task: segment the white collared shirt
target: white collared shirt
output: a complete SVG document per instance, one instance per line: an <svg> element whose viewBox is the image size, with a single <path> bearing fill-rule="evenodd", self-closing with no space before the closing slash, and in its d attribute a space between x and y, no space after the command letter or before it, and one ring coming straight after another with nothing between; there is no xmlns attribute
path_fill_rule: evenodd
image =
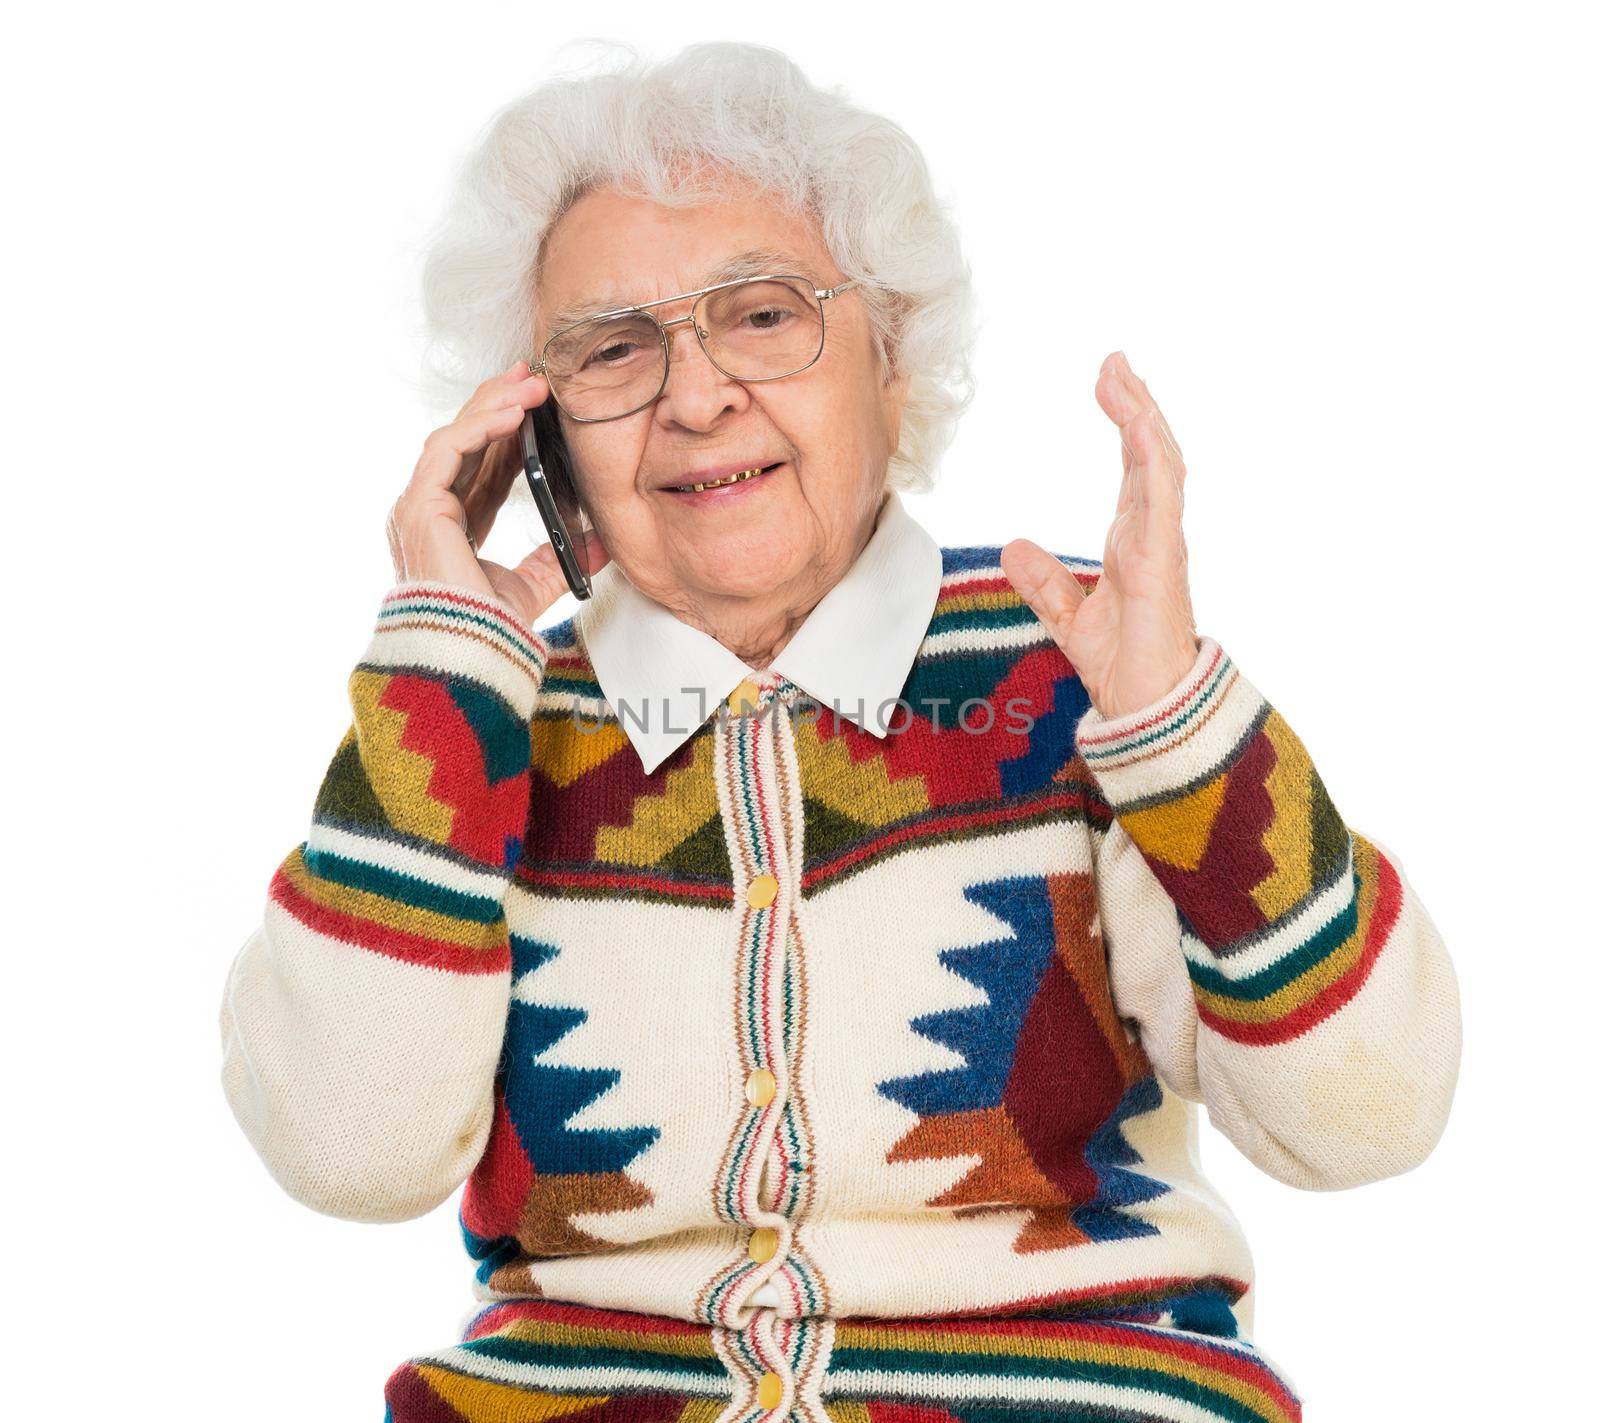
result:
<svg viewBox="0 0 1600 1423"><path fill-rule="evenodd" d="M929 626L943 575L939 545L890 490L871 537L847 572L819 601L766 670L788 678L811 697L876 736L884 736L918 648ZM581 604L574 618L601 689L649 774L698 729L741 682L760 675L714 638L683 621L633 586L614 561L594 575L592 597Z"/></svg>

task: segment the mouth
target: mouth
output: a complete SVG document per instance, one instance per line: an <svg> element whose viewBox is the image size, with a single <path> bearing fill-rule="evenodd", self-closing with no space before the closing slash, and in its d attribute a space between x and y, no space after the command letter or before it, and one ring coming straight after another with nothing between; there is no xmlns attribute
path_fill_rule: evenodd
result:
<svg viewBox="0 0 1600 1423"><path fill-rule="evenodd" d="M676 485L661 486L665 492L684 494L696 494L723 489L747 483L769 474L780 467L783 461L772 464L745 469L715 479Z"/></svg>

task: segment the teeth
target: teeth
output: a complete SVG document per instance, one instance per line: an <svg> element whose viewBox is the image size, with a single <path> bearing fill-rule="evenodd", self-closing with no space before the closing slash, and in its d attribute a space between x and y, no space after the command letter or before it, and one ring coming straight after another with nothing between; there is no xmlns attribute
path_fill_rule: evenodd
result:
<svg viewBox="0 0 1600 1423"><path fill-rule="evenodd" d="M759 466L713 481L698 482L691 485L673 487L679 490L691 490L698 492L749 479L763 472Z"/></svg>

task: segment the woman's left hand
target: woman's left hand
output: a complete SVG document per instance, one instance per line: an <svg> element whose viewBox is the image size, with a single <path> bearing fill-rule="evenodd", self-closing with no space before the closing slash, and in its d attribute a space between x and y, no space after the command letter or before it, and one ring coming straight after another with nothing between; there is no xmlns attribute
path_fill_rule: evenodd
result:
<svg viewBox="0 0 1600 1423"><path fill-rule="evenodd" d="M1180 450L1144 382L1134 375L1121 351L1103 361L1095 392L1098 403L1121 432L1123 477L1116 511L1106 540L1102 572L1094 591L1086 596L1074 575L1053 555L1028 539L1015 539L1003 548L1000 559L1005 575L1038 616L1078 674L1095 709L1110 719L1162 699L1192 667L1199 648L1188 587L1187 551L1182 528L1184 466Z"/></svg>

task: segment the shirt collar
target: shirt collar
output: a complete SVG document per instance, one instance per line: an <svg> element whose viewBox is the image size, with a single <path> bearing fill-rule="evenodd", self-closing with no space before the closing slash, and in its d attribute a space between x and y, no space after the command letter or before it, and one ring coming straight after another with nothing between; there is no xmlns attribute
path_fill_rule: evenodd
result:
<svg viewBox="0 0 1600 1423"><path fill-rule="evenodd" d="M938 544L905 507L897 491L887 494L871 537L849 569L816 605L765 672L758 672L708 634L684 622L633 586L616 563L609 563L592 578L592 596L574 614L577 628L598 683L649 774L700 727L742 681L786 677L822 704L876 736L883 737L936 604L942 577L942 556Z"/></svg>

